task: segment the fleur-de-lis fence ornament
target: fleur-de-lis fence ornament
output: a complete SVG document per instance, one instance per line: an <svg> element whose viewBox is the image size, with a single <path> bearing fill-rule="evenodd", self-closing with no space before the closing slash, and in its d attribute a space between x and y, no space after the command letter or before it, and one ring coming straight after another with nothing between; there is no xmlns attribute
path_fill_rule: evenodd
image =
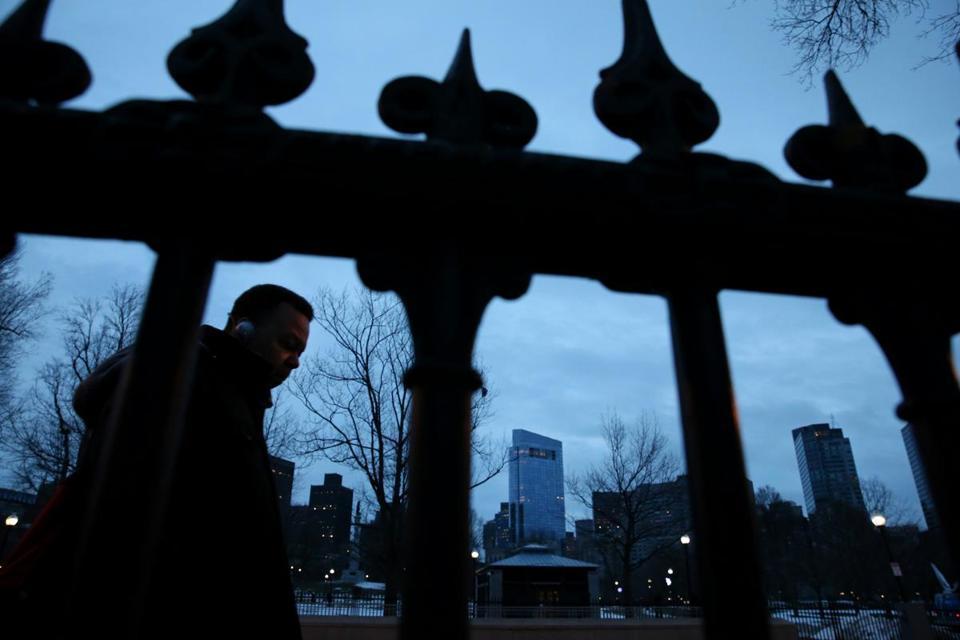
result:
<svg viewBox="0 0 960 640"><path fill-rule="evenodd" d="M80 54L65 44L43 40L43 29L51 0L26 0L7 19L0 27L0 97L19 102L34 102L40 104L57 104L81 95L89 86L92 78L89 68Z"/></svg>
<svg viewBox="0 0 960 640"><path fill-rule="evenodd" d="M784 152L786 160L799 175L812 180L831 180L835 187L854 187L886 192L905 192L920 183L926 175L927 167L923 154L911 141L897 134L882 134L874 128L865 125L834 71L830 70L825 75L829 120L829 125L809 125L798 130L787 143Z"/></svg>
<svg viewBox="0 0 960 640"><path fill-rule="evenodd" d="M669 58L659 38L646 0L622 0L625 31L622 54L614 64L600 72L601 81L595 90L593 98L594 109L601 122L616 135L632 140L640 146L644 155L671 156L690 151L694 146L709 139L719 126L719 113L714 102L698 83L681 72Z"/></svg>
<svg viewBox="0 0 960 640"><path fill-rule="evenodd" d="M283 0L238 0L231 9L215 22L196 29L172 50L167 59L168 70L175 81L198 101L259 108L291 101L306 91L314 77L314 67L306 52L308 42L289 28L284 18Z"/></svg>
<svg viewBox="0 0 960 640"><path fill-rule="evenodd" d="M491 146L521 149L536 135L537 117L532 107L519 96L500 90L485 91L479 83L474 66L469 31L464 29L457 53L442 83L422 76L405 76L391 81L382 90L378 105L380 117L387 126L401 133L425 133L428 139L463 144L486 144Z"/></svg>

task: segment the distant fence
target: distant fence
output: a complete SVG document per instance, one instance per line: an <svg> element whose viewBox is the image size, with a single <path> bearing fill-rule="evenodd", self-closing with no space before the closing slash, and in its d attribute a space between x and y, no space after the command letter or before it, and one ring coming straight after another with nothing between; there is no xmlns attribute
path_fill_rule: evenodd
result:
<svg viewBox="0 0 960 640"><path fill-rule="evenodd" d="M471 618L581 618L614 620L643 619L700 618L704 615L699 607L630 607L608 606L566 607L550 607L546 606L524 607L493 605L478 605L470 608Z"/></svg>
<svg viewBox="0 0 960 640"><path fill-rule="evenodd" d="M807 605L799 606L772 606L770 612L772 617L790 622L796 626L799 639L834 640L898 640L902 639L902 614L895 609L877 608L864 608L833 604L820 607Z"/></svg>
<svg viewBox="0 0 960 640"><path fill-rule="evenodd" d="M573 618L616 620L637 619L656 619L701 618L703 614L699 607L638 607L598 606L575 607L537 606L522 607L498 605L478 605L472 602L467 604L467 617L475 619L521 618L548 618L552 619ZM403 615L401 602L385 607L383 598L375 596L355 597L345 594L298 594L296 599L299 616L386 617Z"/></svg>
<svg viewBox="0 0 960 640"><path fill-rule="evenodd" d="M400 602L385 607L383 598L375 596L357 597L344 594L296 594L297 609L300 616L332 616L355 617L394 617L400 615Z"/></svg>
<svg viewBox="0 0 960 640"><path fill-rule="evenodd" d="M894 608L887 608L831 603L818 607L809 603L794 605L778 603L770 605L770 616L795 625L799 640L905 640L902 629L903 614ZM702 618L702 609L698 607L627 607L615 606L553 607L545 606L523 607L468 603L467 617L473 619L583 619L606 620L679 619ZM400 602L385 607L382 597L375 596L355 597L345 594L298 594L296 599L299 616L346 617L401 617L402 607ZM927 614L934 640L960 640L960 612L929 609Z"/></svg>
<svg viewBox="0 0 960 640"><path fill-rule="evenodd" d="M960 611L955 610L951 611L935 609L928 609L927 614L934 640L960 640Z"/></svg>

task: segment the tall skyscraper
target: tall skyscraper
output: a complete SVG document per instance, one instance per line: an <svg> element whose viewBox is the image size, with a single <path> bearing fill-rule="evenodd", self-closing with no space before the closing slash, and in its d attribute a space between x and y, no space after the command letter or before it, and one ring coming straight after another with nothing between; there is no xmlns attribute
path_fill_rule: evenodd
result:
<svg viewBox="0 0 960 640"><path fill-rule="evenodd" d="M494 519L485 523L484 528L483 541L487 562L495 561L504 558L510 550L514 547L510 524L510 503L501 501L499 512L495 514Z"/></svg>
<svg viewBox="0 0 960 640"><path fill-rule="evenodd" d="M546 544L559 551L565 533L565 517L562 442L523 429L515 429L512 433L512 446L509 452L509 504L512 541L518 546L535 542Z"/></svg>
<svg viewBox="0 0 960 640"><path fill-rule="evenodd" d="M807 511L808 515L814 513L817 507L830 502L840 502L865 511L862 493L849 439L844 437L842 429L832 428L827 424L814 424L795 429L792 431Z"/></svg>
<svg viewBox="0 0 960 640"><path fill-rule="evenodd" d="M940 526L939 519L930 492L925 470L918 449L913 425L907 424L901 431L924 516L928 529L933 529Z"/></svg>
<svg viewBox="0 0 960 640"><path fill-rule="evenodd" d="M342 486L342 475L333 473L324 474L324 485L311 485L309 506L313 511L320 530L321 543L320 548L334 552L342 552L346 550L350 542L351 519L353 504L353 490Z"/></svg>
<svg viewBox="0 0 960 640"><path fill-rule="evenodd" d="M275 456L270 456L269 459L277 493L278 503L281 516L281 521L286 525L290 510L295 470L295 463Z"/></svg>

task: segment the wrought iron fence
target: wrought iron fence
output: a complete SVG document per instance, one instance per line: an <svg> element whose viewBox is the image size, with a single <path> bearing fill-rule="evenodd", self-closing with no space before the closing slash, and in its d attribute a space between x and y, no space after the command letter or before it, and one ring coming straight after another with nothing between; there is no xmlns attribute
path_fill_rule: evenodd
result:
<svg viewBox="0 0 960 640"><path fill-rule="evenodd" d="M702 609L698 607L642 606L629 607L619 606L505 606L497 604L478 604L468 601L466 611L469 619L508 619L515 618L620 620L702 618ZM402 600L385 607L383 597L373 596L354 597L343 593L331 594L297 593L296 600L298 612L301 616L369 617L403 617Z"/></svg>
<svg viewBox="0 0 960 640"><path fill-rule="evenodd" d="M668 301L707 636L769 638L768 614L756 551L756 536L717 296L724 288L825 298L839 322L865 325L885 353L903 393L898 415L915 426L920 453L953 557L960 551L960 483L955 482L953 457L960 448L960 389L950 361L950 337L960 330L960 299L956 287L956 238L960 236L960 204L905 196L925 175L925 159L910 141L866 127L834 73L827 76L829 124L801 128L786 145L787 160L802 176L834 183L832 188L784 183L759 165L692 150L718 128L718 109L701 87L674 67L658 37L645 0L623 0L625 35L622 58L603 72L593 97L597 116L614 134L634 141L643 152L627 164L523 152L536 130L536 112L518 95L482 89L473 67L467 33L444 81L408 76L386 84L378 108L384 122L398 132L426 134L426 141L394 140L283 129L262 108L292 100L309 87L315 72L304 43L285 23L282 0L238 0L223 18L190 35L168 56L169 73L195 100L126 102L99 114L56 107L87 88L91 72L77 51L42 39L48 0L25 0L0 29L0 128L7 213L0 225L4 252L13 248L17 232L144 241L159 254L120 411L116 411L104 440L134 454L125 459L106 451L88 503L74 580L65 590L67 615L81 611L76 636L143 629L142 609L170 482L164 481L181 444L181 415L212 269L221 260L270 260L289 252L353 258L367 287L400 295L410 321L416 361L405 380L415 393L402 637L422 637L437 627L453 638L466 638L469 433L468 398L481 384L470 358L481 317L491 299L523 297L535 273L593 278L614 291L660 295ZM324 217L322 234L290 235L282 225L225 228L204 216L215 211L299 210L318 195L366 214ZM466 218L484 219L484 229L466 235L438 222L453 206ZM722 584L731 575L739 576L738 590ZM435 581L437 564L452 574ZM140 203L139 216L129 216L130 202ZM812 246L827 259L809 260ZM135 586L124 577L136 566ZM441 520L446 535L432 535Z"/></svg>
<svg viewBox="0 0 960 640"><path fill-rule="evenodd" d="M899 640L903 637L903 614L896 609L879 605L826 602L822 604L772 602L769 607L771 617L795 625L799 640ZM468 602L466 612L466 618L479 620L522 619L572 619L618 621L703 619L703 608L688 606L587 606L583 607L559 606L505 606L497 604L479 604ZM375 595L355 597L342 593L330 594L298 593L296 599L299 616L308 617L403 617L401 601L385 607L383 598ZM927 608L932 637L938 640L960 640L960 612Z"/></svg>
<svg viewBox="0 0 960 640"><path fill-rule="evenodd" d="M800 640L898 640L902 639L902 614L895 610L880 608L856 608L834 603L820 607L806 605L790 607L771 607L771 616L792 623L796 627Z"/></svg>
<svg viewBox="0 0 960 640"><path fill-rule="evenodd" d="M520 618L540 618L561 619L570 618L608 620L673 619L702 618L702 609L695 607L646 607L640 606L632 607L610 606L570 607L546 606L524 607L517 606L479 605L472 609L474 619Z"/></svg>
<svg viewBox="0 0 960 640"><path fill-rule="evenodd" d="M947 610L932 608L927 609L928 620L933 636L937 640L960 640L960 611L956 610Z"/></svg>
<svg viewBox="0 0 960 640"><path fill-rule="evenodd" d="M346 594L337 594L333 595L309 593L301 593L296 596L297 609L300 616L329 616L352 617L399 617L402 613L402 606L401 601L385 606L383 597L371 596L354 597Z"/></svg>

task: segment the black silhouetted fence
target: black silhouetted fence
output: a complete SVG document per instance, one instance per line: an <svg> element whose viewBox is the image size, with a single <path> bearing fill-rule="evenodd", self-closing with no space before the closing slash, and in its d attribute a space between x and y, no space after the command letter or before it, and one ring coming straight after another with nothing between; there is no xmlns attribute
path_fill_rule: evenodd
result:
<svg viewBox="0 0 960 640"><path fill-rule="evenodd" d="M718 127L719 111L700 85L681 73L666 55L644 0L624 0L625 42L622 58L603 72L593 97L597 116L613 133L638 143L643 153L627 164L523 152L536 130L536 112L520 97L478 85L467 34L444 82L409 76L386 84L378 107L384 123L401 132L426 134L426 141L395 140L282 129L262 109L300 96L315 76L304 42L286 26L282 0L237 0L226 17L187 37L168 57L170 74L196 101L130 101L99 113L55 107L86 90L91 72L78 52L43 40L42 27L49 0L26 0L0 29L0 129L5 184L2 252L12 249L16 232L141 241L156 249L157 259L125 396L104 440L120 441L137 465L106 453L81 535L74 584L64 586L67 612L86 611L74 635L124 635L150 624L140 617L169 488L162 471L175 468L185 388L214 264L223 260L268 261L290 252L353 258L367 287L398 292L409 316L416 361L405 378L414 395L402 638L425 637L439 627L450 638L467 637L469 433L469 397L482 383L472 366L472 349L483 312L493 297L523 297L534 273L592 278L614 291L659 295L668 301L707 637L767 639L769 620L756 550L756 536L718 301L721 288L822 297L840 322L866 326L886 355L903 393L897 416L911 422L946 538L956 560L960 546L960 484L955 481L954 459L960 448L960 390L951 364L950 339L960 328L956 259L960 204L905 196L926 175L925 159L909 141L865 126L834 74L828 74L829 124L801 128L786 145L787 160L804 177L833 182L833 189L785 183L757 164L692 151ZM321 232L293 234L282 224L223 225L222 211L260 221L266 212L297 211L316 201ZM454 206L459 220L484 221L464 231L447 222Z"/></svg>

